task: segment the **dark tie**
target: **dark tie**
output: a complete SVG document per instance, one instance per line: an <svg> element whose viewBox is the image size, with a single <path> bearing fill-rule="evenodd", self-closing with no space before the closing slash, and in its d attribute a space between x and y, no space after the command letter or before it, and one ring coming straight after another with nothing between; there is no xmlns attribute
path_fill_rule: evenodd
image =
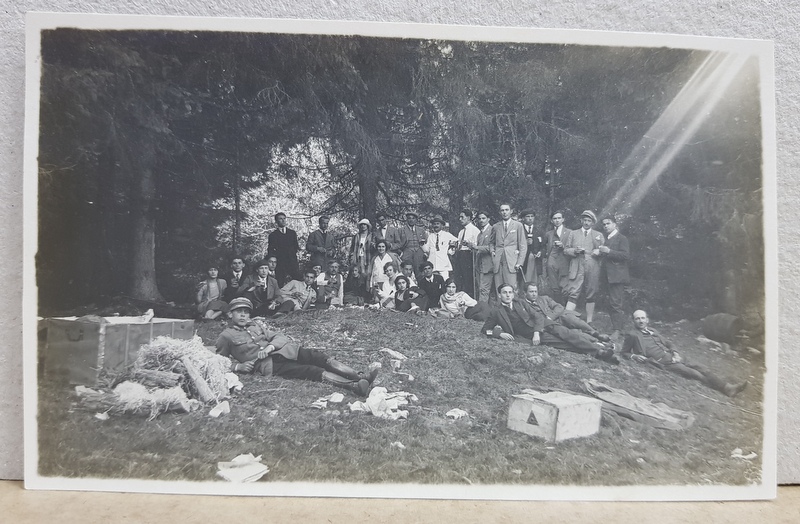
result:
<svg viewBox="0 0 800 524"><path fill-rule="evenodd" d="M588 235L588 230L584 230L584 236L587 237Z"/></svg>
<svg viewBox="0 0 800 524"><path fill-rule="evenodd" d="M436 237L436 250L439 251L439 235L437 232Z"/></svg>

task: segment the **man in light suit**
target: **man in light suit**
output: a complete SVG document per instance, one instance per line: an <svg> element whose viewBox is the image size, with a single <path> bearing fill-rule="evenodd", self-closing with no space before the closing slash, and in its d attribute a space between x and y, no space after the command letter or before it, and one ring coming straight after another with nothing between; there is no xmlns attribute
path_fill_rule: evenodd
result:
<svg viewBox="0 0 800 524"><path fill-rule="evenodd" d="M600 275L600 248L604 243L604 238L602 234L591 228L596 222L596 215L590 210L585 210L581 215L582 228L572 232L565 245L564 252L567 256L571 257L569 273L565 294L568 298L566 310L575 310L579 298L583 293L585 300L586 322L590 324L593 320L595 301L595 297L599 289Z"/></svg>
<svg viewBox="0 0 800 524"><path fill-rule="evenodd" d="M559 303L564 304L564 291L569 273L570 259L564 253L564 247L570 235L571 231L563 225L564 219L564 213L559 210L552 213L551 220L554 229L545 232L543 255L544 259L545 287L543 292Z"/></svg>
<svg viewBox="0 0 800 524"><path fill-rule="evenodd" d="M527 241L523 225L519 222L511 218L511 206L503 203L500 207L501 220L492 227L491 248L493 263L495 289L505 283L511 284L516 294L517 291L517 274L522 268L527 252Z"/></svg>
<svg viewBox="0 0 800 524"><path fill-rule="evenodd" d="M478 292L475 298L481 302L488 302L492 293L492 286L494 275L494 271L490 245L492 229L489 223L488 214L484 211L479 211L476 215L476 220L479 231L476 242L472 242L468 240L464 242L473 252L475 256L475 269Z"/></svg>

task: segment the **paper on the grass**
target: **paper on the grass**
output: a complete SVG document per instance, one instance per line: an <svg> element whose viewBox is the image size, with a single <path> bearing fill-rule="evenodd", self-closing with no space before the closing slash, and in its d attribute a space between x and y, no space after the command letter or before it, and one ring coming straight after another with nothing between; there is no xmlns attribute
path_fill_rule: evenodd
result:
<svg viewBox="0 0 800 524"><path fill-rule="evenodd" d="M236 457L229 462L220 462L217 464L218 468L218 475L228 481L241 483L257 481L265 474L269 471L268 467L260 462L262 457L261 456L255 457L250 453L240 455Z"/></svg>
<svg viewBox="0 0 800 524"><path fill-rule="evenodd" d="M449 410L446 414L447 417L450 417L454 419L458 419L469 416L467 412L459 408L456 408Z"/></svg>
<svg viewBox="0 0 800 524"><path fill-rule="evenodd" d="M387 348L381 348L380 351L381 352L385 353L394 359L405 360L408 358L403 354L394 350Z"/></svg>
<svg viewBox="0 0 800 524"><path fill-rule="evenodd" d="M409 400L414 402L418 401L416 395L403 391L389 393L385 387L374 387L369 396L364 402L360 401L354 402L349 405L351 411L358 412L368 412L380 418L395 420L408 417L408 410L399 410L399 406L407 405Z"/></svg>

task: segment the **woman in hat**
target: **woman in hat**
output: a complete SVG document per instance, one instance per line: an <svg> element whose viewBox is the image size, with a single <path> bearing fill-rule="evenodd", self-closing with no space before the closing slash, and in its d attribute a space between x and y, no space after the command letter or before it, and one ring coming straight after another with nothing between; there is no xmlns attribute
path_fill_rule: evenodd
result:
<svg viewBox="0 0 800 524"><path fill-rule="evenodd" d="M218 278L218 268L213 265L208 269L208 277L200 286L198 290L196 299L198 313L205 319L216 319L223 313L227 305L222 299L222 297L227 287L225 279Z"/></svg>
<svg viewBox="0 0 800 524"><path fill-rule="evenodd" d="M369 289L368 282L368 273L369 263L373 257L373 245L374 241L369 220L364 218L358 222L358 231L353 238L350 255L351 275L356 282L355 288L358 289L360 294L367 298Z"/></svg>

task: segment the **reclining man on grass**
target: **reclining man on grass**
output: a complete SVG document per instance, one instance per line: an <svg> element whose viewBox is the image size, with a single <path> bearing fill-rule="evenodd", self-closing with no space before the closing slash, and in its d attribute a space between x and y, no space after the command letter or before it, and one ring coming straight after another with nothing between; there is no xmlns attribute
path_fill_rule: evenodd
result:
<svg viewBox="0 0 800 524"><path fill-rule="evenodd" d="M229 305L230 324L219 336L216 343L217 353L233 359L232 371L242 373L259 373L265 376L274 375L283 377L319 381L342 387L361 396L367 396L380 368L380 363L371 364L367 375L361 374L317 350L303 347L282 333L270 330L261 320L251 320L250 316L253 306L249 299L240 297L231 301Z"/></svg>
<svg viewBox="0 0 800 524"><path fill-rule="evenodd" d="M654 329L648 328L649 320L646 311L638 310L633 313L633 320L636 328L625 335L622 351L622 355L628 355L630 359L640 363L648 363L687 378L699 381L709 387L732 397L743 391L749 382L745 381L740 383L730 383L718 377L704 366L686 361L674 348L673 344L662 336Z"/></svg>
<svg viewBox="0 0 800 524"><path fill-rule="evenodd" d="M613 364L618 364L619 360L614 354L614 347L612 343L606 342L608 338L590 327L592 335L579 329L568 327L551 318L542 311L538 311L524 300L516 299L512 284L505 283L498 286L499 305L492 308L489 317L483 326L482 332L489 336L506 340L515 340L527 342L536 345L544 344L556 348L586 354ZM529 284L528 291L537 289L535 285Z"/></svg>

